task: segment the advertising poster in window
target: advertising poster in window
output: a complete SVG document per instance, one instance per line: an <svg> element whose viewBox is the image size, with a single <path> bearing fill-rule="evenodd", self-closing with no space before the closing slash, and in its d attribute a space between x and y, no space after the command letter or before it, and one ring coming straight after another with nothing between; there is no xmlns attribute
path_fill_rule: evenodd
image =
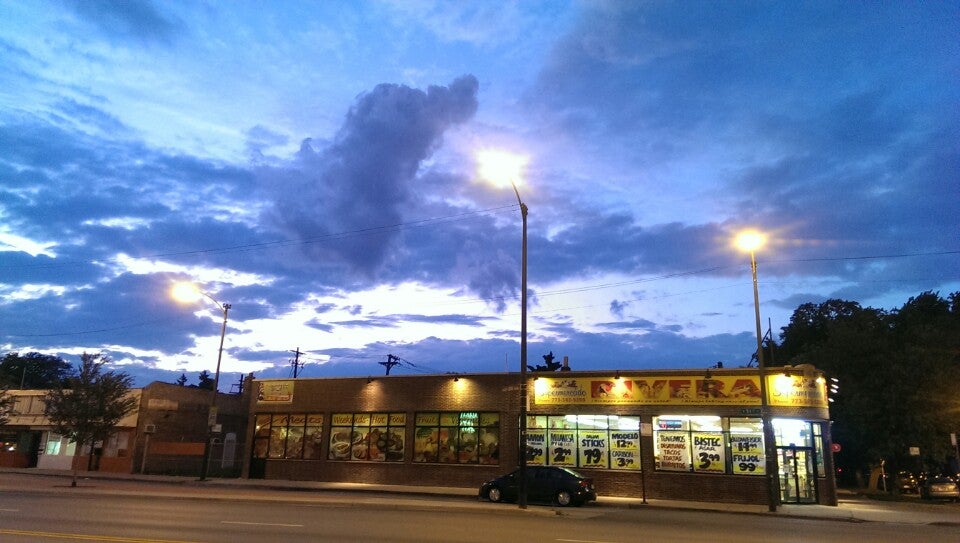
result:
<svg viewBox="0 0 960 543"><path fill-rule="evenodd" d="M640 469L640 441L639 430L631 430L627 431L610 431L610 445L611 469L634 470Z"/></svg>
<svg viewBox="0 0 960 543"><path fill-rule="evenodd" d="M414 462L436 462L438 454L439 432L438 428L427 426L420 427L418 426L415 431L414 454Z"/></svg>
<svg viewBox="0 0 960 543"><path fill-rule="evenodd" d="M355 435L359 441L359 434L352 432L352 428L348 427L332 427L331 431L330 446L328 458L332 460L350 460Z"/></svg>
<svg viewBox="0 0 960 543"><path fill-rule="evenodd" d="M458 428L454 427L443 427L439 429L438 440L438 456L437 461L441 463L456 463L458 458L457 448Z"/></svg>
<svg viewBox="0 0 960 543"><path fill-rule="evenodd" d="M608 467L608 442L606 429L601 431L578 431L579 457L579 466L582 468L594 467L599 468L604 468Z"/></svg>
<svg viewBox="0 0 960 543"><path fill-rule="evenodd" d="M288 420L288 416L275 416L272 424L269 449L269 458L283 458L285 452Z"/></svg>
<svg viewBox="0 0 960 543"><path fill-rule="evenodd" d="M546 441L546 430L542 429L528 429L526 442L526 460L528 465L544 465L545 461Z"/></svg>
<svg viewBox="0 0 960 543"><path fill-rule="evenodd" d="M669 471L688 471L690 467L688 440L688 434L684 432L661 431L656 433L657 439L657 447L659 454L658 469Z"/></svg>
<svg viewBox="0 0 960 543"><path fill-rule="evenodd" d="M719 473L725 473L725 453L723 435L722 433L692 433L693 445L694 471L698 472Z"/></svg>
<svg viewBox="0 0 960 543"><path fill-rule="evenodd" d="M318 459L320 455L322 434L323 414L307 414L306 430L304 437L303 459Z"/></svg>
<svg viewBox="0 0 960 543"><path fill-rule="evenodd" d="M765 475L765 454L763 446L762 434L730 434L731 461L733 473L739 475Z"/></svg>
<svg viewBox="0 0 960 543"><path fill-rule="evenodd" d="M458 457L458 463L476 463L478 451L478 434L475 428L468 428L460 427Z"/></svg>
<svg viewBox="0 0 960 543"><path fill-rule="evenodd" d="M571 430L551 430L549 434L549 444L548 448L550 460L550 465L572 467L576 466L576 450L575 431Z"/></svg>
<svg viewBox="0 0 960 543"><path fill-rule="evenodd" d="M495 465L499 463L499 432L497 427L484 427L479 430L478 461L480 464L491 465Z"/></svg>

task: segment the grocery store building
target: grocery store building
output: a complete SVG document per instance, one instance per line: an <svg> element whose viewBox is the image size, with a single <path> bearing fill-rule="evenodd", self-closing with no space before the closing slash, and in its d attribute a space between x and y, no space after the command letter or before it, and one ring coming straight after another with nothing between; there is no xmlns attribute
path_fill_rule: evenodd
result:
<svg viewBox="0 0 960 543"><path fill-rule="evenodd" d="M822 374L810 366L766 368L767 407L775 439L770 451L775 461L768 463L761 415L760 375L757 368L689 370L578 372L528 372L526 451L528 465L569 466L593 478L601 495L760 504L770 503L769 482L781 503L838 503L832 462L826 389ZM519 462L520 378L518 373L267 380L253 380L246 445L250 454L242 472L244 477L399 485L478 487L481 482L515 469ZM776 477L766 477L768 464Z"/></svg>

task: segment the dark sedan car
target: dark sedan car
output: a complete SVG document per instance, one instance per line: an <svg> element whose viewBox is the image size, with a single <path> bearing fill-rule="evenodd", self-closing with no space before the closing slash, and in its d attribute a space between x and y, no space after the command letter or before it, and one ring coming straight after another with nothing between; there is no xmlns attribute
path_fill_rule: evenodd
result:
<svg viewBox="0 0 960 543"><path fill-rule="evenodd" d="M527 499L532 502L553 503L561 506L580 505L588 501L594 501L598 498L592 480L569 468L557 467L527 466ZM480 487L479 496L492 502L513 501L518 498L519 488L519 469L484 483Z"/></svg>

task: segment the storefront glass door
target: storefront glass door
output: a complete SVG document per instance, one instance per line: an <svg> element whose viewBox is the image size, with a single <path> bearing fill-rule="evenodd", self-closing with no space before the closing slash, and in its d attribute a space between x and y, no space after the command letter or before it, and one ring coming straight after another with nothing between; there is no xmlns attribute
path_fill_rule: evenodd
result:
<svg viewBox="0 0 960 543"><path fill-rule="evenodd" d="M813 449L809 447L790 446L778 447L779 455L781 503L817 503L816 488L816 474L814 466L814 456Z"/></svg>

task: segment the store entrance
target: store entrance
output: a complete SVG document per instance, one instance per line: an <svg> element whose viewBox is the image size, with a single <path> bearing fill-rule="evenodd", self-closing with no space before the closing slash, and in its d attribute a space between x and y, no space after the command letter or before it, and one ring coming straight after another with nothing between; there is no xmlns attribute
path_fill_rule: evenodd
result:
<svg viewBox="0 0 960 543"><path fill-rule="evenodd" d="M790 446L778 446L781 499L781 503L796 504L803 504L818 503L816 483L816 478L813 447Z"/></svg>

